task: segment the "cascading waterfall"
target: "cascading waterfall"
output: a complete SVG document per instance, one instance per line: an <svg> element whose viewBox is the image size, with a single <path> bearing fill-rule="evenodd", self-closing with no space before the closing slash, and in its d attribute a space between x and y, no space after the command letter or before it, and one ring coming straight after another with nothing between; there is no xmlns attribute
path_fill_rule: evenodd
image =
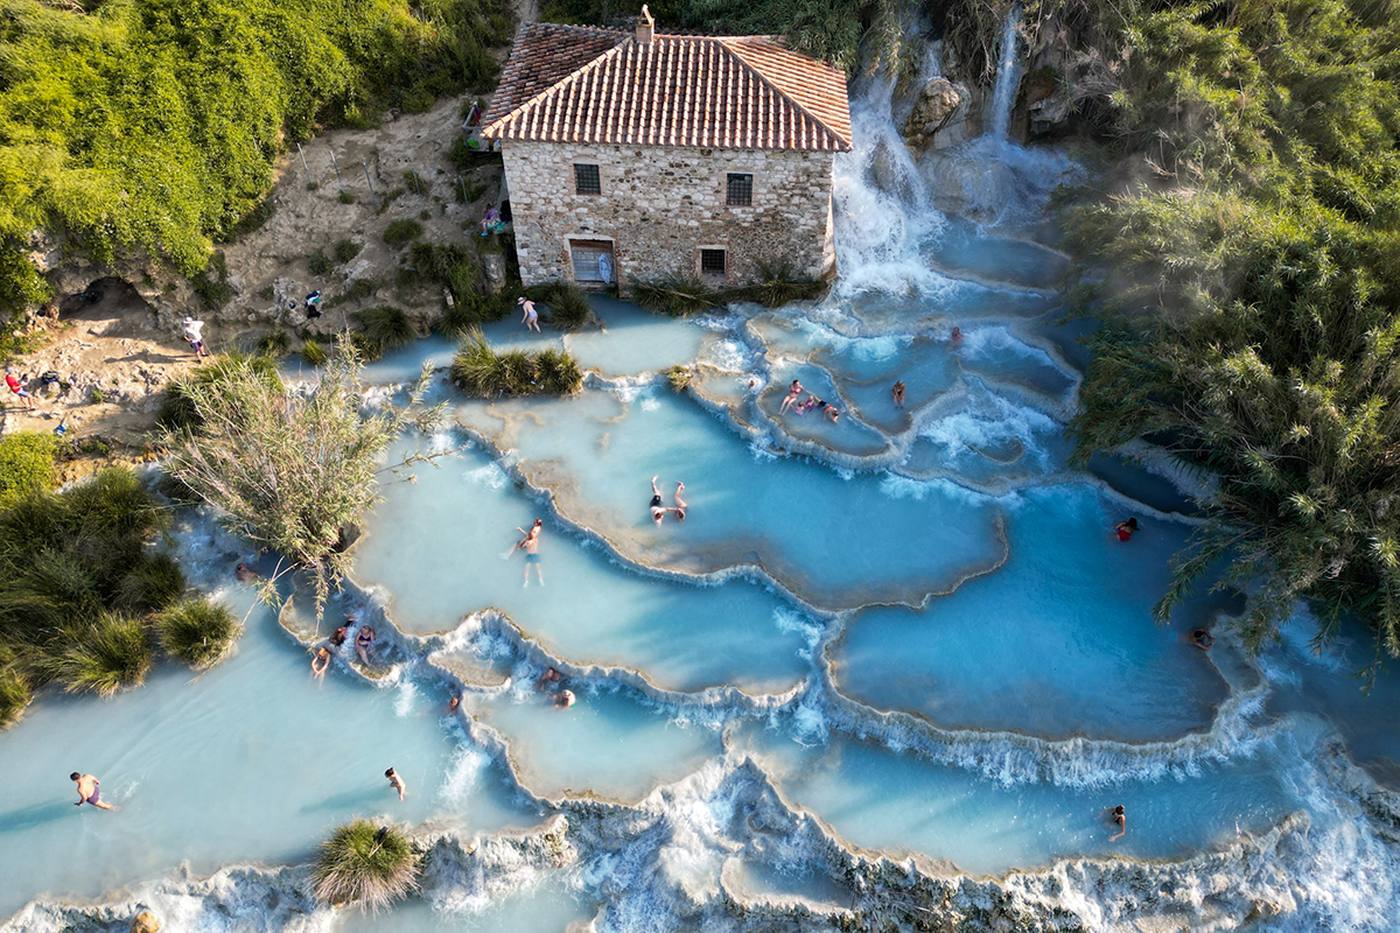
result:
<svg viewBox="0 0 1400 933"><path fill-rule="evenodd" d="M987 135L999 139L1008 138L1011 111L1019 83L1020 71L1017 30L1019 26L1022 12L1020 4L1016 2L1008 11L1001 37L999 59L987 130Z"/></svg>

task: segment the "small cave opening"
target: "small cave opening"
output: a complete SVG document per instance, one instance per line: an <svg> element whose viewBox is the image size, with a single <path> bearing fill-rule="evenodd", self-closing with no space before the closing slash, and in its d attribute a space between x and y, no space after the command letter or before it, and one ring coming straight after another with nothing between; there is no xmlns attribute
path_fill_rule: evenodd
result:
<svg viewBox="0 0 1400 933"><path fill-rule="evenodd" d="M63 321L86 323L93 334L116 335L123 333L148 333L157 326L157 317L153 308L128 281L114 276L93 279L84 290L63 296L58 302L59 319Z"/></svg>

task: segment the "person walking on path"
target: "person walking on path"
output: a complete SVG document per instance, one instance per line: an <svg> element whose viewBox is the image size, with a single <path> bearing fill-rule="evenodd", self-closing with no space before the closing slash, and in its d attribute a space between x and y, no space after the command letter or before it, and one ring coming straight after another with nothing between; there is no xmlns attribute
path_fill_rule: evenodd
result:
<svg viewBox="0 0 1400 933"><path fill-rule="evenodd" d="M202 335L203 322L187 315L182 322L182 335L196 354L196 359L205 358L208 354Z"/></svg>
<svg viewBox="0 0 1400 933"><path fill-rule="evenodd" d="M79 799L74 806L80 806L85 803L103 810L114 810L113 805L100 800L100 780L92 774L81 773L76 771L70 774L70 780L75 782Z"/></svg>
<svg viewBox="0 0 1400 933"><path fill-rule="evenodd" d="M527 329L539 333L541 330L538 320L538 314L534 302L527 297L522 297L518 299L517 303L521 308L523 313L522 322Z"/></svg>

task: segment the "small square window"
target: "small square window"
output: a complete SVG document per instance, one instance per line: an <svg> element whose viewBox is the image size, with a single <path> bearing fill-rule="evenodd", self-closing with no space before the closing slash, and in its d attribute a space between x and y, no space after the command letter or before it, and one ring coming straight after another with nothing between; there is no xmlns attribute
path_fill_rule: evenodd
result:
<svg viewBox="0 0 1400 933"><path fill-rule="evenodd" d="M601 193L599 166L595 164L574 164L576 194L587 194L596 195Z"/></svg>
<svg viewBox="0 0 1400 933"><path fill-rule="evenodd" d="M727 206L751 206L753 191L753 174L741 173L728 173L727 178L727 191L726 202Z"/></svg>
<svg viewBox="0 0 1400 933"><path fill-rule="evenodd" d="M703 275L724 275L726 271L726 251L722 249L701 249L700 254L700 268Z"/></svg>

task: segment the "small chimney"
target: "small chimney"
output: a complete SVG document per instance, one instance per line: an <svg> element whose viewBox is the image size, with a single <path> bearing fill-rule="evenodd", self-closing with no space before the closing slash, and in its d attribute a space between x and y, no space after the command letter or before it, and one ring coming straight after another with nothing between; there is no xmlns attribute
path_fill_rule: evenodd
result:
<svg viewBox="0 0 1400 933"><path fill-rule="evenodd" d="M635 37L638 45L648 45L653 37L655 25L654 20L648 9L647 5L643 5L640 15L637 20Z"/></svg>

